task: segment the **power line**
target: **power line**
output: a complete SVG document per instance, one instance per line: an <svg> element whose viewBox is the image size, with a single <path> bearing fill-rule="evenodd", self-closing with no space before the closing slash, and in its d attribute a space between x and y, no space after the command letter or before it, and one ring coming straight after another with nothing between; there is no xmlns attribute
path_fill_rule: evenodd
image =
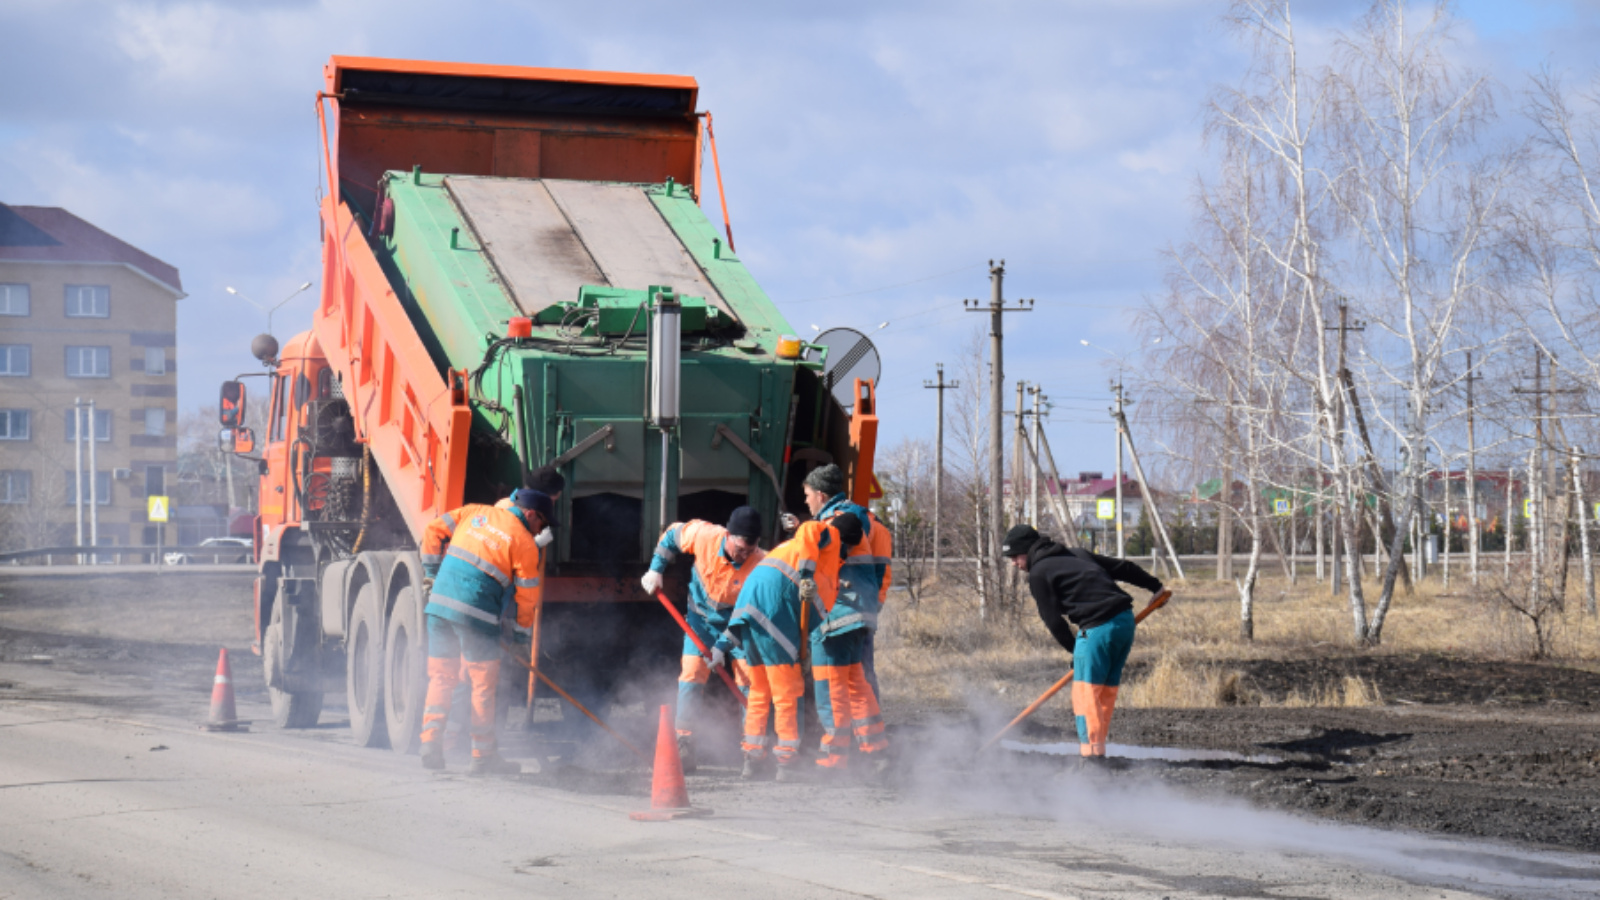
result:
<svg viewBox="0 0 1600 900"><path fill-rule="evenodd" d="M863 295L895 289L951 276L981 266L982 262L964 265L956 269L895 284L849 292L797 300L781 301L787 304L803 304Z"/></svg>

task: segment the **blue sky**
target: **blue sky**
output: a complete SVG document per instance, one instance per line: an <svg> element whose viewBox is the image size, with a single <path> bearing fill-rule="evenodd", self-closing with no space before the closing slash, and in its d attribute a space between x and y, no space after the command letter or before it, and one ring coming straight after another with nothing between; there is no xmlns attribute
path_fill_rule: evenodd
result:
<svg viewBox="0 0 1600 900"><path fill-rule="evenodd" d="M1162 285L1161 248L1183 238L1195 176L1204 166L1200 108L1211 89L1239 78L1246 58L1220 26L1221 2L814 2L803 4L592 2L143 2L37 1L0 7L0 201L65 207L180 268L189 297L180 303L180 406L214 403L217 382L254 366L247 349L265 316L223 290L231 285L270 307L320 271L317 226L318 148L312 99L331 53L688 74L699 79L702 107L713 112L739 253L797 328L891 324L876 335L885 358L880 401L885 439L932 434L933 392L920 387L938 360L952 368L983 317L961 312L963 297L987 297L986 259L1007 259L1007 296L1035 298L1036 312L1008 318L1007 376L1037 382L1060 401L1048 428L1062 469L1111 469L1113 438L1102 400L1112 355L1129 353L1128 310ZM1547 65L1589 78L1600 18L1594 2L1461 3L1460 53L1515 88L1528 67ZM1313 31L1346 25L1366 4L1324 0L1297 5L1300 27ZM281 337L312 308L314 290L288 303L276 318Z"/></svg>

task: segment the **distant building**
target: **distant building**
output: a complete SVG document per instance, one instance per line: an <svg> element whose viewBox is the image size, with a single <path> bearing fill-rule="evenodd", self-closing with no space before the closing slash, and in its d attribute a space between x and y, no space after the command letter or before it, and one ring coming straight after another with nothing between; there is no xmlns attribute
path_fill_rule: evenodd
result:
<svg viewBox="0 0 1600 900"><path fill-rule="evenodd" d="M1080 472L1076 480L1063 479L1053 484L1048 477L1040 479L1040 513L1052 513L1051 494L1057 497L1080 535L1089 535L1099 547L1114 546L1116 523L1115 503L1117 479L1105 477L1102 472ZM1131 535L1143 517L1143 500L1138 481L1124 473L1122 477L1123 502L1121 512L1125 535ZM1025 480L1020 485L1024 498L1030 497L1031 484ZM1010 498L1013 484L1008 478L1004 487L1005 495Z"/></svg>
<svg viewBox="0 0 1600 900"><path fill-rule="evenodd" d="M90 477L94 477L101 544L118 545L154 543L158 533L147 524L146 493L169 493L177 456L176 301L185 296L177 269L60 208L0 205L0 542L12 546L38 546L73 542L77 491L90 495ZM74 398L95 401L95 422L84 430L96 438L96 471L90 476L86 447L83 484L74 484ZM162 538L169 544L176 535L170 524Z"/></svg>

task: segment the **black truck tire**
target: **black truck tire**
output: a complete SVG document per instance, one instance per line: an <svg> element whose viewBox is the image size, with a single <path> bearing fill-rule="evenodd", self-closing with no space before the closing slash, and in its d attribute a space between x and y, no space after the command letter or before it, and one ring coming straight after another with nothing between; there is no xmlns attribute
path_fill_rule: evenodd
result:
<svg viewBox="0 0 1600 900"><path fill-rule="evenodd" d="M419 585L404 582L391 585L396 594L389 621L384 646L384 707L390 747L398 753L407 754L418 752L424 702L428 683L427 664L427 641Z"/></svg>
<svg viewBox="0 0 1600 900"><path fill-rule="evenodd" d="M274 604L271 621L263 636L262 647L263 668L275 724L280 728L311 728L317 724L323 705L323 693L321 689L292 692L272 686L282 669L284 646L281 606Z"/></svg>
<svg viewBox="0 0 1600 900"><path fill-rule="evenodd" d="M347 657L347 702L351 728L357 744L364 747L383 747L388 739L383 700L383 617L377 586L369 581L359 589L352 614L346 643Z"/></svg>

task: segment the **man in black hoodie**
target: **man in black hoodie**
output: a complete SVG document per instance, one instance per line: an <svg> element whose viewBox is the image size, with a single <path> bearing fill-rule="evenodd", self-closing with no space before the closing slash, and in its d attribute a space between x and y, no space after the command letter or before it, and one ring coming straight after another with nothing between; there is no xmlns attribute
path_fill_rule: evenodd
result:
<svg viewBox="0 0 1600 900"><path fill-rule="evenodd" d="M1163 583L1134 563L1066 547L1038 533L1033 527L1024 524L1013 526L1005 536L1001 552L1026 574L1040 617L1055 639L1075 658L1072 700L1083 758L1104 758L1110 722L1124 666L1132 646L1135 628L1132 598L1117 585L1119 581L1159 594ZM1079 629L1075 638L1068 622Z"/></svg>

